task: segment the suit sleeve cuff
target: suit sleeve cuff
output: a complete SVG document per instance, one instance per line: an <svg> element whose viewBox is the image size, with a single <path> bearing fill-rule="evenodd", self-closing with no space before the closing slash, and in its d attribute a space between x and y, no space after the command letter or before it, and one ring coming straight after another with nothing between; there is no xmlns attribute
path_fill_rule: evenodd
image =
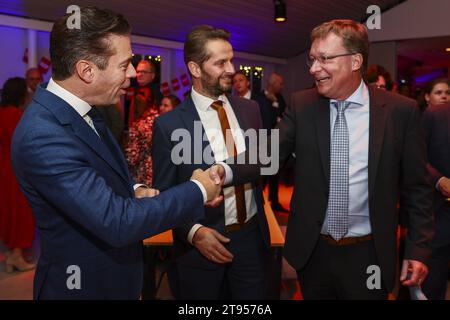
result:
<svg viewBox="0 0 450 320"><path fill-rule="evenodd" d="M230 185L233 180L233 173L229 165L224 162L218 162L215 164L220 165L224 168L225 172L224 186L225 185Z"/></svg>
<svg viewBox="0 0 450 320"><path fill-rule="evenodd" d="M191 229L188 234L187 239L190 244L193 245L193 242L192 241L195 234L199 228L203 226L204 225L199 224L195 224Z"/></svg>
<svg viewBox="0 0 450 320"><path fill-rule="evenodd" d="M205 188L198 180L192 179L191 180L191 181L197 184L197 185L200 189L202 193L203 197L203 203L205 204L207 201L207 193Z"/></svg>
<svg viewBox="0 0 450 320"><path fill-rule="evenodd" d="M135 190L140 187L144 187L149 188L147 185L143 184L135 184L133 187L134 191Z"/></svg>

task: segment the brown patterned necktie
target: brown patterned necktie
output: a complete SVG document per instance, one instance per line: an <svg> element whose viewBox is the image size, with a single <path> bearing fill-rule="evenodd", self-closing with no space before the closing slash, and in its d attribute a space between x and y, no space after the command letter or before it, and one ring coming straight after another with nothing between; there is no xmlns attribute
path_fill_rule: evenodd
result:
<svg viewBox="0 0 450 320"><path fill-rule="evenodd" d="M226 112L223 106L223 102L219 100L212 102L211 107L216 111L217 111L224 139L229 157L237 156L237 151L235 142L233 136L232 136L228 119ZM237 220L239 224L245 223L246 218L246 214L245 195L244 184L235 186L236 205L237 213Z"/></svg>

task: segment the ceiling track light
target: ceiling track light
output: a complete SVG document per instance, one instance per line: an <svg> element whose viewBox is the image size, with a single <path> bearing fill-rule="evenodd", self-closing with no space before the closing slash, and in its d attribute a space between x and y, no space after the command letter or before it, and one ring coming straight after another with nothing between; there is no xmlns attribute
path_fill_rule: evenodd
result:
<svg viewBox="0 0 450 320"><path fill-rule="evenodd" d="M283 0L274 0L275 12L274 20L278 23L287 21L286 10L286 5Z"/></svg>

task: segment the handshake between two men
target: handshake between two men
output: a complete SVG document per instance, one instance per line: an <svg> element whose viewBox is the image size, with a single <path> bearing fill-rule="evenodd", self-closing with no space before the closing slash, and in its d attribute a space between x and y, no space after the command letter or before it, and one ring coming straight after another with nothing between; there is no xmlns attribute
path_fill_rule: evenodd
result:
<svg viewBox="0 0 450 320"><path fill-rule="evenodd" d="M209 260L216 263L223 264L230 263L233 259L233 254L225 248L224 244L229 243L230 239L221 234L217 231L205 226L199 225L192 237L189 241ZM221 194L223 186L225 182L226 171L222 165L216 164L206 170L197 169L193 172L190 181L195 180L202 185L206 192L207 201L204 206L211 207L216 207L220 205L224 199L223 195ZM135 190L137 198L146 197L152 197L159 194L159 190L150 188L139 188Z"/></svg>
<svg viewBox="0 0 450 320"><path fill-rule="evenodd" d="M222 187L224 183L225 175L225 169L220 165L216 164L206 170L197 169L193 172L190 180L195 180L199 182L204 188L206 192L207 201L205 205L209 207L216 207L220 205L223 200L223 195L221 195ZM157 195L161 192L159 190L152 188L140 187L135 190L135 194L136 198L152 197Z"/></svg>

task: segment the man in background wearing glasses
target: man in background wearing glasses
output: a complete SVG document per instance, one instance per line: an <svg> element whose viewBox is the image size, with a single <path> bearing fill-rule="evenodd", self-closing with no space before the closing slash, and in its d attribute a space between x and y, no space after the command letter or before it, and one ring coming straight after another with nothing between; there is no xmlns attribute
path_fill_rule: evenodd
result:
<svg viewBox="0 0 450 320"><path fill-rule="evenodd" d="M333 20L316 27L311 34L312 44L307 61L311 74L314 78L316 88L295 93L291 103L278 126L280 130L280 164L294 151L296 155L296 180L286 238L285 257L297 271L304 299L386 299L398 278L397 267L397 247L398 203L409 216L409 233L406 240L406 247L400 274L400 281L407 286L420 285L427 275L427 268L424 262L430 253L430 240L433 234L432 205L432 189L427 180L425 143L420 127L419 110L413 100L375 88L368 87L361 78L367 67L369 48L368 34L365 26L350 20Z"/></svg>

